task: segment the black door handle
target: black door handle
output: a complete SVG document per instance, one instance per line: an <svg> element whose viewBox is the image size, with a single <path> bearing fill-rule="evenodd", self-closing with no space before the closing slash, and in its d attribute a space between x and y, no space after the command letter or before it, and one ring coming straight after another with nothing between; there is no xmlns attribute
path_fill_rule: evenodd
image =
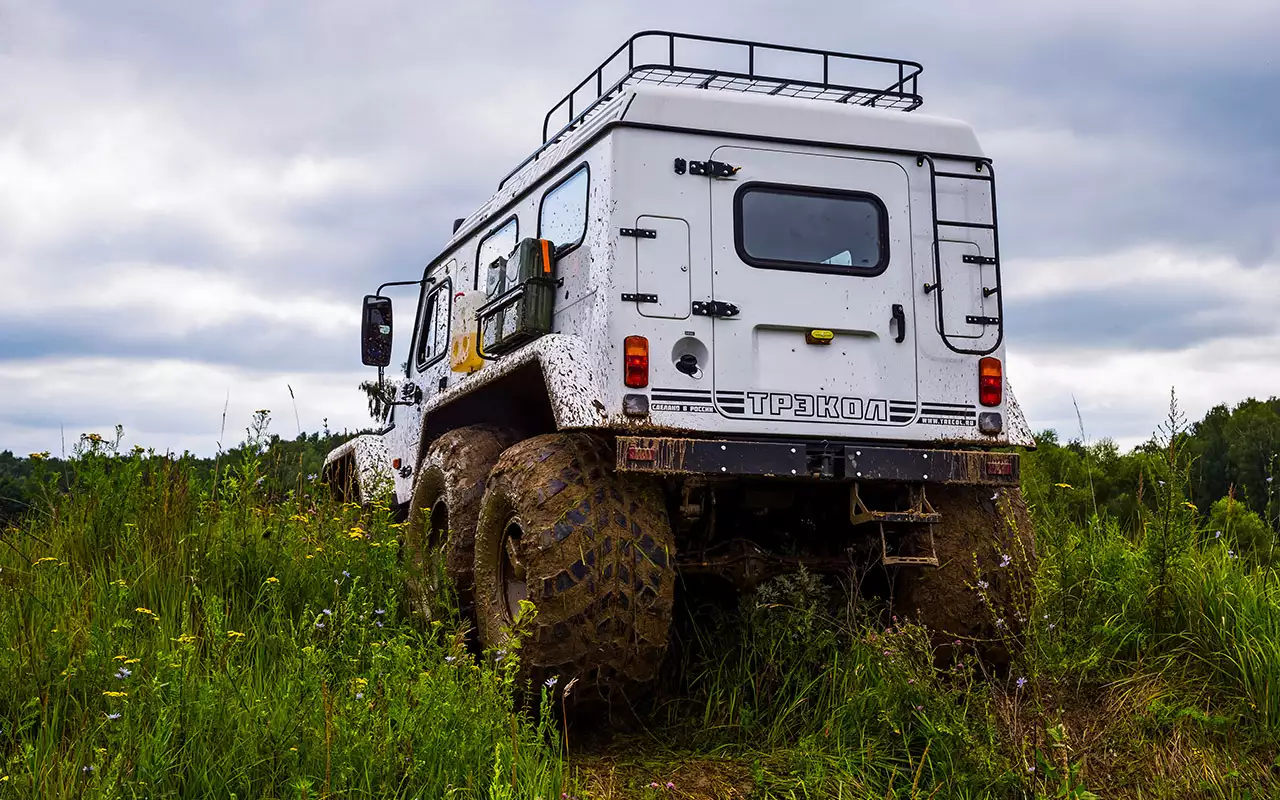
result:
<svg viewBox="0 0 1280 800"><path fill-rule="evenodd" d="M906 337L905 316L903 305L899 304L893 304L892 309L892 322L896 322L898 327L898 332L895 338L896 343L903 343Z"/></svg>

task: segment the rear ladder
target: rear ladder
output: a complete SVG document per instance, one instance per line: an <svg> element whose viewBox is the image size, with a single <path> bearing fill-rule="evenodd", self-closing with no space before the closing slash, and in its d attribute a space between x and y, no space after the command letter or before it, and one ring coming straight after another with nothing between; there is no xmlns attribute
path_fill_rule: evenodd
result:
<svg viewBox="0 0 1280 800"><path fill-rule="evenodd" d="M928 164L930 172L930 197L932 206L934 282L925 286L925 293L937 292L938 329L947 347L955 352L968 355L986 355L998 349L1003 339L1003 313L995 181L994 169L989 159L980 159L975 162L973 173L939 170L932 156L922 154L917 157L917 166ZM943 229L975 231L988 231L991 239L991 256L965 255L962 262L978 266L991 265L994 269L994 286L982 286L983 299L994 296L998 305L995 318L970 316L967 321L973 324L996 325L997 333L994 343L986 347L963 347L952 340L960 337L947 334L943 309L946 292L943 278L940 245ZM990 204L990 223L955 219L940 219L938 212L938 181L981 181L989 184L987 194Z"/></svg>

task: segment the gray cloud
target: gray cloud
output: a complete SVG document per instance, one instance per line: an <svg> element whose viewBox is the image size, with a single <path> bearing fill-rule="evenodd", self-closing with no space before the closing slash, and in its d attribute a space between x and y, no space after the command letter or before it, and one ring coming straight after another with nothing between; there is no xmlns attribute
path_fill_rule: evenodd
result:
<svg viewBox="0 0 1280 800"><path fill-rule="evenodd" d="M1055 347L1156 351L1176 351L1222 339L1274 335L1280 330L1280 324L1273 318L1246 316L1230 313L1237 301L1234 297L1177 287L1154 286L1120 292L1110 289L1083 289L1009 302L1006 317L1009 338L1020 345L1039 349Z"/></svg>
<svg viewBox="0 0 1280 800"><path fill-rule="evenodd" d="M277 298L352 307L379 281L414 277L447 238L451 221L485 201L501 176L537 144L542 112L634 29L668 27L913 58L924 63L924 109L972 121L1000 170L1002 246L1008 260L1106 257L1145 246L1183 254L1187 259L1228 257L1253 270L1280 270L1280 202L1267 176L1280 174L1280 69L1271 55L1280 19L1274 3L1221 2L1209 14L1193 2L987 4L982 11L943 5L849 7L816 2L677 3L666 0L639 5L514 3L422 4L398 0L272 4L235 0L197 7L149 0L25 4L6 11L0 46L0 175L0 274L25 304L37 290L58 305L58 287L96 286L126 263L223 276L251 309ZM176 332L160 310L75 307L73 320L33 320L26 309L0 295L0 368L93 354L137 369L149 359L172 359L260 376L272 373L353 374L355 318L328 328L298 316L266 323L249 310ZM1232 316L1239 303L1230 293L1128 286L1109 292L1080 287L1053 297L1011 297L1009 346L1039 349L1090 344L1134 351L1186 349L1221 336L1271 332L1270 318L1253 306ZM33 390L5 387L16 399L0 409L0 423L16 423L40 398ZM208 431L208 420L177 414L166 431ZM1135 423L1117 410L1099 424L1123 432ZM22 431L48 430L30 419Z"/></svg>

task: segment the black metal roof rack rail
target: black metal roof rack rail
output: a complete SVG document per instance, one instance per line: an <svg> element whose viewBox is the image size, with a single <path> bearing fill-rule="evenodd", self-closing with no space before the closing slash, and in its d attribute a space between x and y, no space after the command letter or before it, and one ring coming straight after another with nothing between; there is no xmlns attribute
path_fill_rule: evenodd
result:
<svg viewBox="0 0 1280 800"><path fill-rule="evenodd" d="M592 116L623 89L638 83L804 98L911 112L923 103L916 84L923 67L918 62L716 37L661 31L644 31L634 34L547 112L544 120L542 145L500 181L499 187ZM704 56L714 50L713 58L677 58L677 42L684 52L702 47ZM796 70L798 60L812 70L807 78L785 74ZM783 69L773 70L769 62L789 62ZM722 65L728 60L740 61L733 69ZM560 119L565 122L552 134L552 125ZM606 74L619 75L609 83Z"/></svg>

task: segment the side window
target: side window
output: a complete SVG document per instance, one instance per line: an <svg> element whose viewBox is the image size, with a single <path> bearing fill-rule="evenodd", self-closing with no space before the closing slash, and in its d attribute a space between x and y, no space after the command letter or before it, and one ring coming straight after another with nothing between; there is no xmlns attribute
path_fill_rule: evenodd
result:
<svg viewBox="0 0 1280 800"><path fill-rule="evenodd" d="M451 315L452 283L448 278L431 288L424 304L419 326L419 337L416 358L418 369L421 370L438 360L448 351L449 328Z"/></svg>
<svg viewBox="0 0 1280 800"><path fill-rule="evenodd" d="M475 274L475 286L480 286L479 275L484 274L492 262L498 258L507 256L516 246L518 239L518 217L512 216L499 227L493 230L482 239L479 246Z"/></svg>
<svg viewBox="0 0 1280 800"><path fill-rule="evenodd" d="M589 167L585 164L546 193L541 202L538 227L539 238L550 240L561 255L582 243L586 231L589 181Z"/></svg>
<svg viewBox="0 0 1280 800"><path fill-rule="evenodd" d="M741 260L754 267L872 275L881 273L888 264L888 227L886 210L880 200L866 193L749 183L735 194L735 245Z"/></svg>

